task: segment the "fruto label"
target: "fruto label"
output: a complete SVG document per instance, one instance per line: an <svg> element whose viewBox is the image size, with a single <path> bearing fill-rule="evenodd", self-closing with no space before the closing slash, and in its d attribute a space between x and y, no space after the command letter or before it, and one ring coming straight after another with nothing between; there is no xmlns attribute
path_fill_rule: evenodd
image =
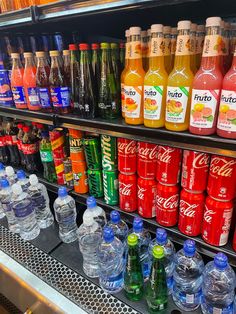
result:
<svg viewBox="0 0 236 314"><path fill-rule="evenodd" d="M164 40L164 56L169 56L171 52L171 40L169 36L167 37L165 37Z"/></svg>
<svg viewBox="0 0 236 314"><path fill-rule="evenodd" d="M70 95L69 88L67 87L55 87L57 88L51 87L51 95L54 108L55 107L69 107L70 105Z"/></svg>
<svg viewBox="0 0 236 314"><path fill-rule="evenodd" d="M26 100L23 87L12 87L13 98L16 105L17 104L25 104L26 102Z"/></svg>
<svg viewBox="0 0 236 314"><path fill-rule="evenodd" d="M145 85L144 88L144 118L148 120L159 120L160 118L162 105L163 87L164 86L151 86Z"/></svg>
<svg viewBox="0 0 236 314"><path fill-rule="evenodd" d="M223 45L223 40L221 36L219 35L206 35L205 37L203 51L202 55L203 57L216 56L220 55L222 51Z"/></svg>
<svg viewBox="0 0 236 314"><path fill-rule="evenodd" d="M190 36L188 35L178 35L177 39L176 50L176 54L177 56L186 55L190 55Z"/></svg>
<svg viewBox="0 0 236 314"><path fill-rule="evenodd" d="M165 46L164 42L164 38L162 37L158 37L156 38L152 38L151 40L151 44L150 57L152 57L163 56L164 54Z"/></svg>
<svg viewBox="0 0 236 314"><path fill-rule="evenodd" d="M140 118L141 112L142 91L143 86L125 86L124 91L125 89L125 109L126 117L129 118Z"/></svg>
<svg viewBox="0 0 236 314"><path fill-rule="evenodd" d="M236 91L224 90L222 90L220 103L218 121L217 128L225 131L232 132L236 132Z"/></svg>
<svg viewBox="0 0 236 314"><path fill-rule="evenodd" d="M212 128L213 126L214 119L216 112L217 105L219 98L219 90L203 90L193 89L192 92L191 110L190 119L190 125L194 127L201 128Z"/></svg>
<svg viewBox="0 0 236 314"><path fill-rule="evenodd" d="M48 88L38 88L38 92L41 106L43 108L47 108L51 107L50 94Z"/></svg>
<svg viewBox="0 0 236 314"><path fill-rule="evenodd" d="M5 106L12 106L14 105L13 101L13 97L10 85L10 82L7 70L0 70L0 104L4 105Z"/></svg>
<svg viewBox="0 0 236 314"><path fill-rule="evenodd" d="M31 106L39 106L40 104L40 102L37 89L35 87L32 87L28 88L28 93L29 101Z"/></svg>
<svg viewBox="0 0 236 314"><path fill-rule="evenodd" d="M167 122L180 123L184 123L188 101L189 95L189 87L172 87L168 86L167 90L166 111L166 120Z"/></svg>
<svg viewBox="0 0 236 314"><path fill-rule="evenodd" d="M40 155L42 163L43 162L52 162L53 160L52 152L50 151L44 151L40 150Z"/></svg>
<svg viewBox="0 0 236 314"><path fill-rule="evenodd" d="M142 58L141 43L140 41L134 41L129 43L130 52L129 59L135 59Z"/></svg>

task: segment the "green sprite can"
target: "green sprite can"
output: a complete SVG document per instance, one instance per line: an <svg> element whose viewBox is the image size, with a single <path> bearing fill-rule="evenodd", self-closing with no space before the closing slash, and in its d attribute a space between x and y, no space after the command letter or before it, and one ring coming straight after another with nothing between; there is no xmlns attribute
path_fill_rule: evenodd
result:
<svg viewBox="0 0 236 314"><path fill-rule="evenodd" d="M100 138L98 137L88 137L83 140L84 149L85 151L85 156L88 169L93 170L100 170L102 165L101 161L101 157Z"/></svg>
<svg viewBox="0 0 236 314"><path fill-rule="evenodd" d="M89 170L87 171L88 175L89 191L89 193L90 195L96 197L103 197L104 193L103 188L103 179L102 170Z"/></svg>
<svg viewBox="0 0 236 314"><path fill-rule="evenodd" d="M118 171L109 171L103 170L103 177L104 195L104 200L106 204L113 205L117 205L118 203L119 197L118 184L119 186L118 179Z"/></svg>
<svg viewBox="0 0 236 314"><path fill-rule="evenodd" d="M101 135L101 140L102 160L102 166L103 170L109 171L113 171L117 169L118 165L117 147L116 138L108 135Z"/></svg>

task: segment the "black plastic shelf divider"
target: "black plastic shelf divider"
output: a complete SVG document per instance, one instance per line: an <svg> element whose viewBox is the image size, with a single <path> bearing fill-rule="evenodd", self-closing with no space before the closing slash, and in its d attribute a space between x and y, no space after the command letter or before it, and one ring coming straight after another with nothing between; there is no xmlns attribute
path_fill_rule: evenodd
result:
<svg viewBox="0 0 236 314"><path fill-rule="evenodd" d="M30 7L26 8L21 10L13 11L2 14L0 14L0 30L5 29L11 27L20 27L24 25L32 24L33 22L33 18L32 11Z"/></svg>

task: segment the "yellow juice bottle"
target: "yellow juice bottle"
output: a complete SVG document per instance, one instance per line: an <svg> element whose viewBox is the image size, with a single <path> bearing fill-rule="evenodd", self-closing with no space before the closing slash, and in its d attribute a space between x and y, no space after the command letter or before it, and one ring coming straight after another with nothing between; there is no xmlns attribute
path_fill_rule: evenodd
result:
<svg viewBox="0 0 236 314"><path fill-rule="evenodd" d="M128 69L130 48L129 49L130 34L129 30L126 30L125 33L126 40L125 49L125 67L121 74L121 97L122 113L122 117L125 118L125 97L124 80L127 70Z"/></svg>
<svg viewBox="0 0 236 314"><path fill-rule="evenodd" d="M129 63L127 71L124 78L125 90L125 123L134 125L143 124L143 86L145 73L142 66L141 41L141 27L130 27L130 48Z"/></svg>
<svg viewBox="0 0 236 314"><path fill-rule="evenodd" d="M203 48L205 35L205 26L203 25L197 25L196 38L196 46L195 50L196 54L196 65L197 71L200 67L201 61Z"/></svg>
<svg viewBox="0 0 236 314"><path fill-rule="evenodd" d="M178 24L178 33L176 51L174 67L168 78L168 82L166 102L166 109L165 126L168 130L177 131L184 131L188 129L190 116L191 94L192 84L193 78L193 74L190 67L190 31L191 21L180 21Z"/></svg>
<svg viewBox="0 0 236 314"><path fill-rule="evenodd" d="M165 69L164 58L164 44L163 29L163 25L159 24L155 24L151 26L151 47L149 59L149 69L145 76L144 81L144 124L146 127L157 128L165 126L165 106L167 85L168 75Z"/></svg>
<svg viewBox="0 0 236 314"><path fill-rule="evenodd" d="M177 33L177 29L178 28L175 27L171 28L171 72L174 66L175 53L176 49Z"/></svg>
<svg viewBox="0 0 236 314"><path fill-rule="evenodd" d="M163 28L164 42L165 46L164 55L165 68L168 74L170 73L172 69L171 64L171 27L169 26L164 26Z"/></svg>
<svg viewBox="0 0 236 314"><path fill-rule="evenodd" d="M143 68L146 73L148 70L149 65L148 64L148 42L147 31L141 31L141 48L142 56Z"/></svg>

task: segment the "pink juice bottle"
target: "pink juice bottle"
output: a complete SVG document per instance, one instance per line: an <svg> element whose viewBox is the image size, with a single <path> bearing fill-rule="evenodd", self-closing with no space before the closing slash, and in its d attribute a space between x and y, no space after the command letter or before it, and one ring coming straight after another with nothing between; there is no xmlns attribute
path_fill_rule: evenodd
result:
<svg viewBox="0 0 236 314"><path fill-rule="evenodd" d="M235 49L232 65L230 69L226 74L223 80L223 84L222 88L220 105L217 126L217 134L222 137L236 139L236 45Z"/></svg>
<svg viewBox="0 0 236 314"><path fill-rule="evenodd" d="M206 32L200 69L199 69L194 78L191 103L190 124L189 131L194 134L201 135L209 135L215 133L216 129L217 118L222 80L223 79L220 66L221 43L222 39L220 33L221 17L211 17L206 20Z"/></svg>

